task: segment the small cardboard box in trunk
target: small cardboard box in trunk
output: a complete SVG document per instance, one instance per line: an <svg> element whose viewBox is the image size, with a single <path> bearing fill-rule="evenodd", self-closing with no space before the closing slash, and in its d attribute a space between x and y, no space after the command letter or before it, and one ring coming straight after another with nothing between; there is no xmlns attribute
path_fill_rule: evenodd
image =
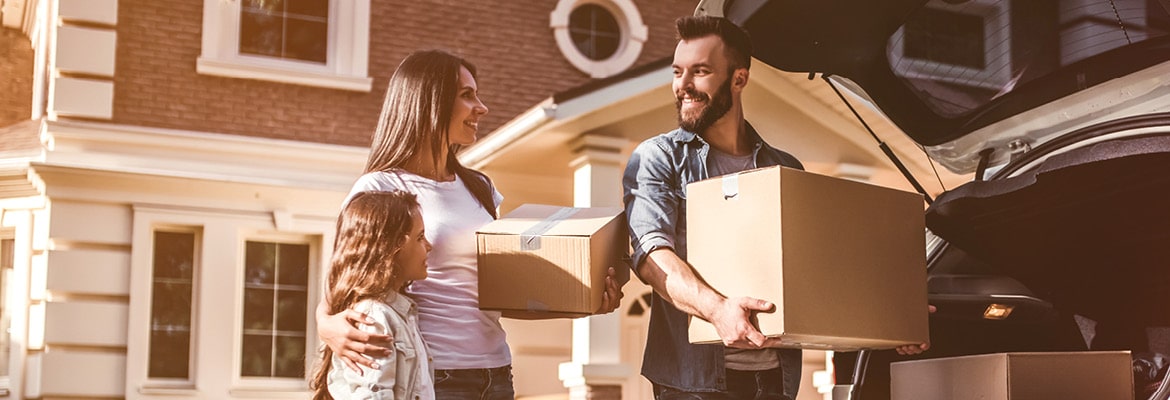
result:
<svg viewBox="0 0 1170 400"><path fill-rule="evenodd" d="M891 363L891 400L949 399L954 400L1045 400L1051 399L1072 400L1133 400L1132 361L1129 351L1102 352L1000 353Z"/></svg>
<svg viewBox="0 0 1170 400"><path fill-rule="evenodd" d="M782 167L770 167L691 183L687 187L687 260L712 288L729 297L745 296L767 300L776 304L775 312L755 314L758 329L768 337L781 339L777 347L841 350L889 348L928 341L924 211L923 198L918 194ZM713 324L692 317L688 334L691 343L721 343Z"/></svg>
<svg viewBox="0 0 1170 400"><path fill-rule="evenodd" d="M607 271L610 266L616 268L619 286L629 280L628 253L628 238L623 209L614 207L578 208L525 204L477 231L480 309L502 311L506 317L530 319L575 317L592 315L601 305Z"/></svg>

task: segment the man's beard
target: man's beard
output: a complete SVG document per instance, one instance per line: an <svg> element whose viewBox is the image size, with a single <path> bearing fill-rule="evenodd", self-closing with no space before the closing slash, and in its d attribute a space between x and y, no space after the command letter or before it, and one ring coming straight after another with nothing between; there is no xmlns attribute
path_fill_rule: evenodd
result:
<svg viewBox="0 0 1170 400"><path fill-rule="evenodd" d="M700 100L707 105L699 111L699 115L692 118L683 117L682 108L683 101L681 94L676 93L676 107L679 126L685 130L695 133L702 133L731 110L731 94L730 87L731 81L730 76L719 88L714 96L710 98L706 95L693 90L686 90L685 93L694 100Z"/></svg>

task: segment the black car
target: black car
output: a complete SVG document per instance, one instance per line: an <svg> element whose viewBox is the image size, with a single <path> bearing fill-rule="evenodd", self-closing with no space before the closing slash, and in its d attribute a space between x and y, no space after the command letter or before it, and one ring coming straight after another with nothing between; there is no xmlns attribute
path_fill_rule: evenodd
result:
<svg viewBox="0 0 1170 400"><path fill-rule="evenodd" d="M1014 351L1130 350L1134 357L1136 399L1167 398L1170 385L1161 385L1170 348L1170 180L1170 0L729 0L701 2L696 13L727 16L752 34L757 59L784 71L807 73L834 86L853 107L876 106L941 165L957 173L974 173L975 180L937 195L926 211L927 228L939 238L928 249L929 299L939 309L931 317L932 348L917 359ZM867 400L889 398L888 362L912 359L887 352L868 352L868 362L853 363L854 354L835 354L839 382L855 382L854 395Z"/></svg>

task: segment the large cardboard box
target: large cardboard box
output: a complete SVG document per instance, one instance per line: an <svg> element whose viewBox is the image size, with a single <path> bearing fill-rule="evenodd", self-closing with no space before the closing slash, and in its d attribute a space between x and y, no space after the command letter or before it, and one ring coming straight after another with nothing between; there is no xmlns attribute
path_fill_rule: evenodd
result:
<svg viewBox="0 0 1170 400"><path fill-rule="evenodd" d="M887 348L928 342L924 201L918 194L781 167L768 167L691 183L687 187L687 260L711 287L728 297L745 296L771 301L778 307L773 313L757 313L758 329L767 336L780 339L778 347L842 350ZM691 343L721 343L713 325L693 317L688 329Z"/></svg>
<svg viewBox="0 0 1170 400"><path fill-rule="evenodd" d="M945 399L950 400L1048 400L1052 399L1071 400L1133 400L1133 387L1130 352L1126 351L1107 352L1003 353L891 363L891 400Z"/></svg>
<svg viewBox="0 0 1170 400"><path fill-rule="evenodd" d="M480 309L504 311L504 316L529 319L576 317L591 315L600 307L608 268L615 267L620 285L629 280L628 253L628 236L623 209L614 207L578 208L525 204L477 231Z"/></svg>

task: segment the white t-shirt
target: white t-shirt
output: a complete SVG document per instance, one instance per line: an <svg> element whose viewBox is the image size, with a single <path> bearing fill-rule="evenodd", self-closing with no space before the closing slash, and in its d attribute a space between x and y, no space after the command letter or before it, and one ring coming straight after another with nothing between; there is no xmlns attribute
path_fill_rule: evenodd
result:
<svg viewBox="0 0 1170 400"><path fill-rule="evenodd" d="M427 263L429 275L427 279L414 282L407 291L417 304L419 311L419 327L431 351L435 369L464 369L495 368L511 364L510 351L505 340L505 333L499 321L500 313L478 310L477 240L474 231L493 220L491 215L483 208L458 177L452 182L438 182L403 171L393 172L374 172L363 175L355 182L346 202L358 192L404 190L415 194L421 206L426 238L433 244ZM496 208L502 202L503 196L492 188Z"/></svg>

